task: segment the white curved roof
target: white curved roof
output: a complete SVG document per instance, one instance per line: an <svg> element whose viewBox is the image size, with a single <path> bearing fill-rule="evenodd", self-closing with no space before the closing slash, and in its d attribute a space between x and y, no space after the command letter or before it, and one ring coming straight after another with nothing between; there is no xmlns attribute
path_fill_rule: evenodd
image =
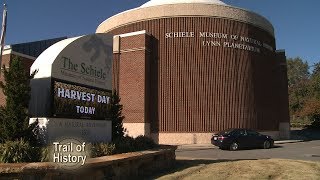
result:
<svg viewBox="0 0 320 180"><path fill-rule="evenodd" d="M267 19L260 15L251 11L226 4L219 0L150 0L150 1L137 8L132 9L122 12L111 17L107 19L99 25L96 31L98 33L104 33L109 32L117 28L143 21L172 17L214 17L225 18L234 20L250 24L263 29L270 33L274 37L274 29L271 23Z"/></svg>
<svg viewBox="0 0 320 180"><path fill-rule="evenodd" d="M226 5L226 4L219 0L150 0L150 1L140 6L141 7L146 7L162 5L169 4L177 4L188 3L192 3L209 4L213 4Z"/></svg>
<svg viewBox="0 0 320 180"><path fill-rule="evenodd" d="M57 79L98 88L112 90L112 47L113 37L112 35L103 33L104 34L95 34L87 35L66 39L58 42L48 48L44 51L40 55L31 66L30 72L38 71L33 78L37 79L50 78L55 78Z"/></svg>
<svg viewBox="0 0 320 180"><path fill-rule="evenodd" d="M69 45L73 42L83 36L78 36L80 37L75 37L62 40L54 44L41 53L32 65L30 69L30 74L36 70L38 70L34 77L37 78L42 78L51 77L51 73L52 68L51 67L54 62L59 54Z"/></svg>

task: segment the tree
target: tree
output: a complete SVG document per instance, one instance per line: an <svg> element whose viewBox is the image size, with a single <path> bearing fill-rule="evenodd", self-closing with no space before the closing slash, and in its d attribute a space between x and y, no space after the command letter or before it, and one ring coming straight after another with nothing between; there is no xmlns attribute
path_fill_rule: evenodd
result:
<svg viewBox="0 0 320 180"><path fill-rule="evenodd" d="M315 128L320 128L320 63L316 63L314 66L314 68L309 80L310 82L308 87L309 91L309 95L308 99L303 107L300 112L300 116L305 116L309 117L312 121L312 123L310 127Z"/></svg>
<svg viewBox="0 0 320 180"><path fill-rule="evenodd" d="M287 60L288 68L288 83L290 110L290 115L298 115L301 119L307 118L312 121L312 125L308 127L313 127L320 128L320 63L316 63L311 74L309 72L309 68L308 63L303 61L301 58L297 57L298 58L290 58Z"/></svg>
<svg viewBox="0 0 320 180"><path fill-rule="evenodd" d="M5 106L0 106L0 141L12 141L17 140L22 138L32 143L36 142L33 132L34 125L30 126L29 125L28 106L30 98L30 93L31 89L29 84L31 79L35 73L33 75L29 76L25 70L20 60L16 57L11 61L9 69L7 69L3 65L3 70L4 82L0 82L0 87L6 97L6 102Z"/></svg>
<svg viewBox="0 0 320 180"><path fill-rule="evenodd" d="M126 130L125 129L123 126L123 122L124 116L122 116L122 107L124 107L120 104L120 100L121 100L116 90L114 90L114 91L111 98L110 105L110 117L112 121L112 139L114 140L123 137Z"/></svg>
<svg viewBox="0 0 320 180"><path fill-rule="evenodd" d="M301 110L303 107L306 101L309 97L308 97L310 93L309 85L310 87L309 75L310 77L308 63L303 61L301 58L297 57L295 58L291 58L287 59L288 84L289 98L290 110L290 114L294 114Z"/></svg>
<svg viewBox="0 0 320 180"><path fill-rule="evenodd" d="M307 62L305 61L304 63L303 60L299 57L295 57L297 58L291 58L287 59L287 67L288 79L288 83L289 87L296 85L302 81L304 81L308 79L309 75L309 67Z"/></svg>
<svg viewBox="0 0 320 180"><path fill-rule="evenodd" d="M302 118L306 118L310 119L313 123L308 127L316 128L320 128L320 63L316 63L313 70L308 79L299 79L301 80L295 82L290 88L289 86L289 93L290 109L292 114L296 114Z"/></svg>
<svg viewBox="0 0 320 180"><path fill-rule="evenodd" d="M299 115L303 117L307 117L311 118L312 122L311 126L309 127L316 128L320 128L320 99L313 98L308 100L303 108L300 112Z"/></svg>
<svg viewBox="0 0 320 180"><path fill-rule="evenodd" d="M317 63L313 66L314 68L310 77L310 92L312 96L320 100L320 63Z"/></svg>
<svg viewBox="0 0 320 180"><path fill-rule="evenodd" d="M312 66L314 67L311 77L318 76L320 76L320 62L316 63Z"/></svg>

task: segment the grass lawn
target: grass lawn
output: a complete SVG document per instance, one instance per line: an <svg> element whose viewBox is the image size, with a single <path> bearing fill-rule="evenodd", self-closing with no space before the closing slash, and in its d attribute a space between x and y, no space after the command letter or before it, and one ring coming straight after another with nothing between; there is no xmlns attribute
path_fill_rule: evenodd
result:
<svg viewBox="0 0 320 180"><path fill-rule="evenodd" d="M295 160L273 159L266 159L262 160L250 160L228 161L225 162L209 160L177 160L177 163L175 169L171 170L170 174L161 174L154 178L163 180L172 179L188 179L192 180L199 179L208 179L219 180L232 179L236 180L243 179L250 179L254 180L259 179L292 179L303 180L301 179L310 180L320 180L320 162L316 162Z"/></svg>

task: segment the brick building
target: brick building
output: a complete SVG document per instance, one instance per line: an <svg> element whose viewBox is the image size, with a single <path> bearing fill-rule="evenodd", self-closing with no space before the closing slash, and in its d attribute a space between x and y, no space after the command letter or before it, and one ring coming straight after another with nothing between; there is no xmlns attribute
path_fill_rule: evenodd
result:
<svg viewBox="0 0 320 180"><path fill-rule="evenodd" d="M53 44L61 40L66 39L66 37L60 37L62 38L57 38L38 41L32 42L23 43L10 45L5 45L2 57L2 62L1 69L3 65L7 68L10 66L10 61L16 57L20 59L26 70L29 72L31 66L38 56L46 49ZM0 106L5 105L5 97L2 90L0 92ZM3 72L0 77L0 80L3 81Z"/></svg>
<svg viewBox="0 0 320 180"><path fill-rule="evenodd" d="M120 13L109 18L98 26L96 33L112 33L114 38L113 87L118 90L122 101L125 119L124 124L130 135L136 136L141 134L150 136L159 143L179 144L200 143L209 143L212 133L229 128L251 128L272 136L276 138L289 138L289 121L286 64L286 59L284 51L276 51L274 29L271 23L263 17L250 11L228 5L218 0L152 0L139 7Z"/></svg>

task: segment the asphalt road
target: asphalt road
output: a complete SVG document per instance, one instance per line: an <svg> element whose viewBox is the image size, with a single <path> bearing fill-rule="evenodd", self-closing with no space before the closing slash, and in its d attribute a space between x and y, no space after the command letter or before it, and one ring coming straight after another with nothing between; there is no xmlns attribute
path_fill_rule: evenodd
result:
<svg viewBox="0 0 320 180"><path fill-rule="evenodd" d="M222 150L212 145L196 145L180 146L176 151L176 155L177 159L197 159L220 160L229 160L252 159L266 159L273 158L290 159L303 160L320 161L320 140L312 140L314 141L309 141L293 143L279 144L275 145L275 147L271 149L258 149L244 150L234 151Z"/></svg>

